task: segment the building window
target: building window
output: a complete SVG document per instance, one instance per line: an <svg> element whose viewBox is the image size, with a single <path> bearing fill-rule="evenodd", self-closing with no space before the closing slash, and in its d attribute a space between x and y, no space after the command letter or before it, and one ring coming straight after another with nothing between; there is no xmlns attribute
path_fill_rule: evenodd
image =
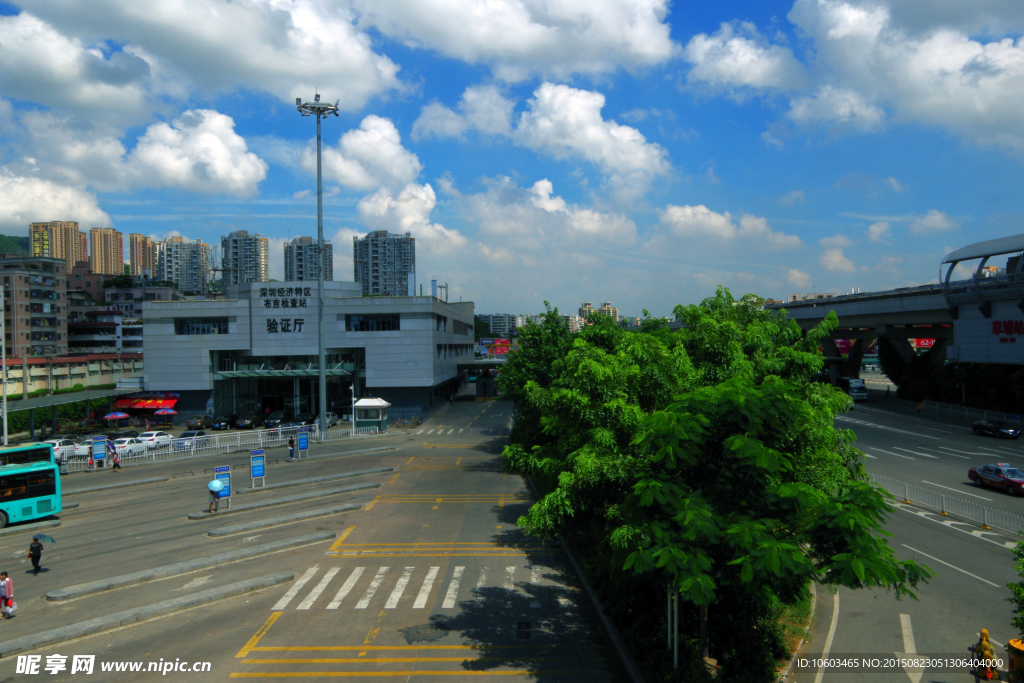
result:
<svg viewBox="0 0 1024 683"><path fill-rule="evenodd" d="M400 316L397 314L373 314L371 315L346 315L346 331L355 331L359 332L374 331L400 331Z"/></svg>
<svg viewBox="0 0 1024 683"><path fill-rule="evenodd" d="M436 331L447 331L447 316L436 315Z"/></svg>
<svg viewBox="0 0 1024 683"><path fill-rule="evenodd" d="M210 317L208 318L175 318L175 334L181 335L228 334L228 318L224 317Z"/></svg>
<svg viewBox="0 0 1024 683"><path fill-rule="evenodd" d="M453 330L454 334L459 335L466 335L471 333L473 329L472 325L457 320L453 320Z"/></svg>

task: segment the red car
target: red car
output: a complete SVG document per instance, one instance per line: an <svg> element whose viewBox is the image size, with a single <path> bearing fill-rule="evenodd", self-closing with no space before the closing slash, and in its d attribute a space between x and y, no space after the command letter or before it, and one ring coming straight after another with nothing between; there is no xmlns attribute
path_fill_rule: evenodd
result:
<svg viewBox="0 0 1024 683"><path fill-rule="evenodd" d="M988 465L972 468L968 471L968 478L980 487L987 486L1003 490L1013 496L1024 495L1024 470L1013 467L1006 463L999 463L994 465Z"/></svg>

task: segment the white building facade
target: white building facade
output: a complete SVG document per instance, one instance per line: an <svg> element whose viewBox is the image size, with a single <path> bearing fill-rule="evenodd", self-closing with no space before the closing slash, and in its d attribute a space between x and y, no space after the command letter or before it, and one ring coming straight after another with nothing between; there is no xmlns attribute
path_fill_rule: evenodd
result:
<svg viewBox="0 0 1024 683"><path fill-rule="evenodd" d="M284 246L284 281L317 281L319 269L319 246L316 240L307 236L301 236L295 238ZM325 241L324 247L325 257L325 281L333 281L333 248L329 241Z"/></svg>
<svg viewBox="0 0 1024 683"><path fill-rule="evenodd" d="M228 298L204 301L147 302L144 315L145 390L181 392L182 413L206 407L211 399L216 412L239 414L281 410L288 414L315 412L318 404L317 286L309 283L249 283L229 288ZM354 384L356 397L380 397L392 404L391 418L428 414L444 403L457 386L459 361L473 359L473 302L447 303L432 297L363 297L360 285L350 282L326 282L325 286L324 319L327 357L327 409L342 415L348 413Z"/></svg>

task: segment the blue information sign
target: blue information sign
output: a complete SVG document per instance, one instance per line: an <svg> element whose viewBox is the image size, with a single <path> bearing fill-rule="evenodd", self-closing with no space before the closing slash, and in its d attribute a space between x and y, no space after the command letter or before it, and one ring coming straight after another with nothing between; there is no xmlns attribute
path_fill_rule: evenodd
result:
<svg viewBox="0 0 1024 683"><path fill-rule="evenodd" d="M215 475L215 479L224 482L224 487L218 494L218 498L228 498L231 494L231 479L230 466L219 466L214 468Z"/></svg>
<svg viewBox="0 0 1024 683"><path fill-rule="evenodd" d="M301 451L308 450L309 446L309 435L307 431L303 430L298 433L298 449Z"/></svg>
<svg viewBox="0 0 1024 683"><path fill-rule="evenodd" d="M265 458L263 449L251 450L251 477L255 479L256 478L265 477Z"/></svg>
<svg viewBox="0 0 1024 683"><path fill-rule="evenodd" d="M106 452L106 437L102 436L94 436L92 439L92 456L94 460L100 460L105 458Z"/></svg>

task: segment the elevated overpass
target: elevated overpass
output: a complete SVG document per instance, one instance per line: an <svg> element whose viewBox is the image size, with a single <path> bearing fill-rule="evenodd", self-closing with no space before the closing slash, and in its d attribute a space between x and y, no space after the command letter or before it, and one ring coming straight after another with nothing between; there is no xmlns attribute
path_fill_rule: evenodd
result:
<svg viewBox="0 0 1024 683"><path fill-rule="evenodd" d="M1024 259L1019 258L1024 249L1024 234L973 244L950 253L941 263L939 284L769 305L769 309L786 309L790 317L807 330L813 328L832 310L839 318L840 326L824 346L825 353L835 364L842 359L834 339L857 340L844 365L833 372L857 373L868 340L885 338L907 362L914 353L909 338L936 338L931 358L938 366L949 360L975 363L1024 364ZM952 281L952 274L961 263L979 261L970 279ZM1010 254L1003 270L988 265L993 258Z"/></svg>

